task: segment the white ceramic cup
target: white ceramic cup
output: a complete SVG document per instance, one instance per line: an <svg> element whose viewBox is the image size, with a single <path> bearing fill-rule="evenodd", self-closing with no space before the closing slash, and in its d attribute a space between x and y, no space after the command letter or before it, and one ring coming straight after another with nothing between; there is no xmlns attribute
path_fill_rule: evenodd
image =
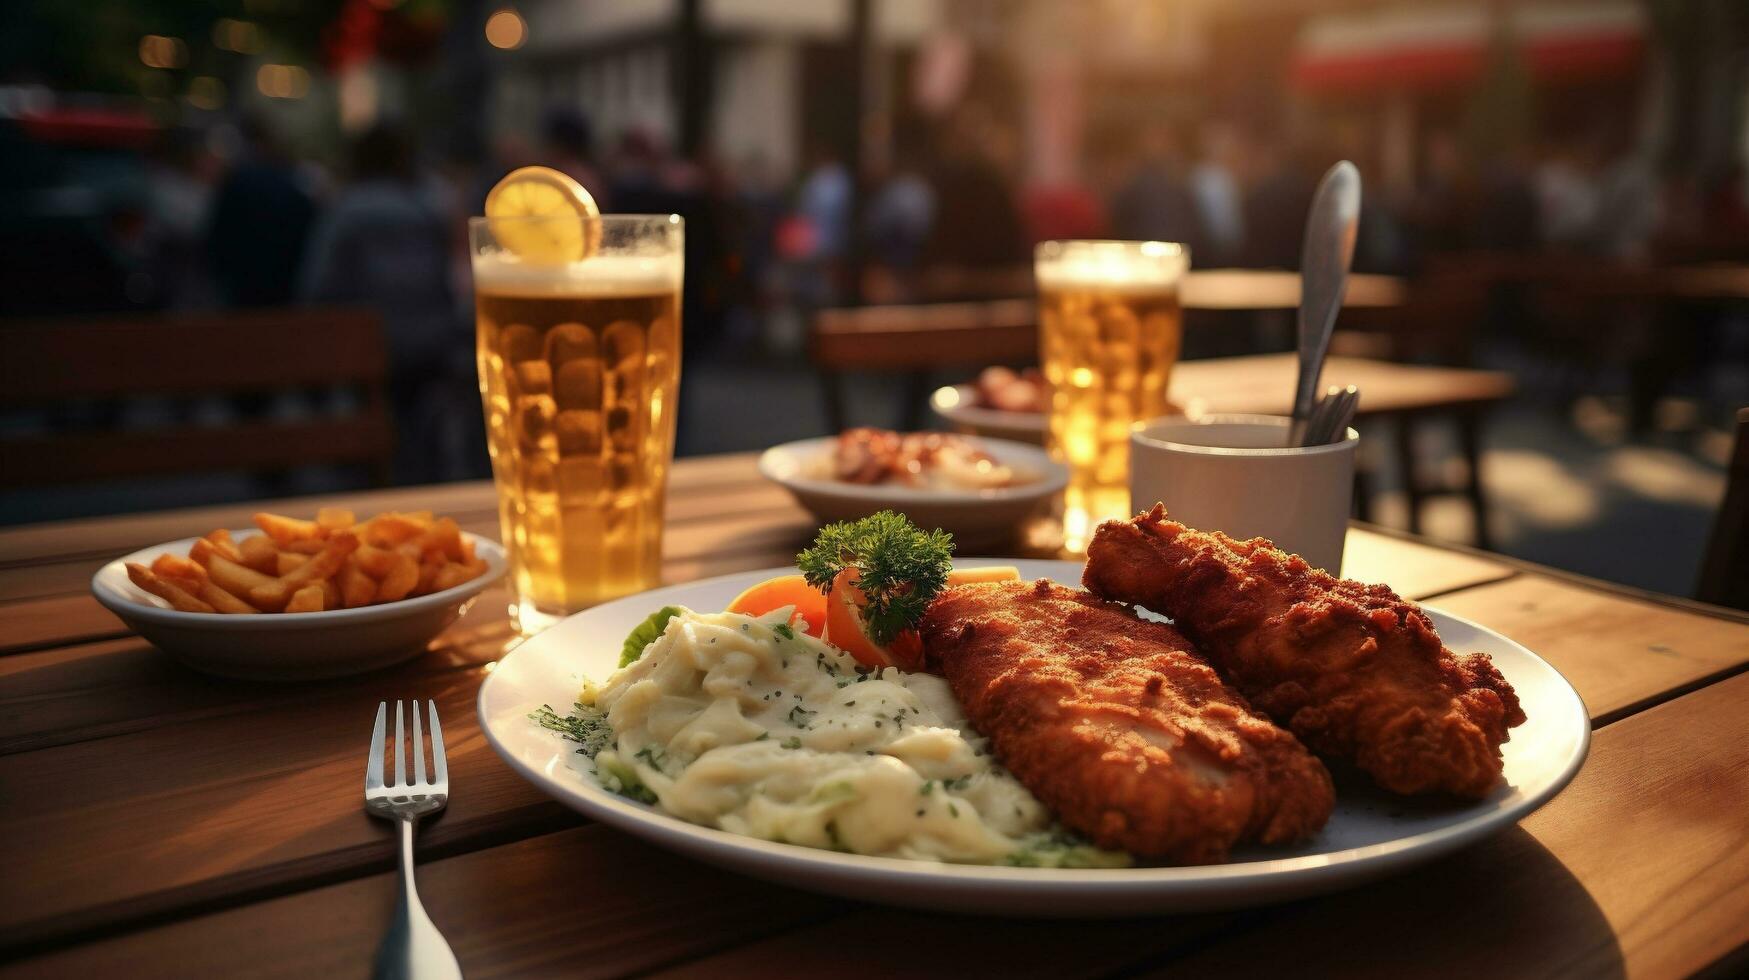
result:
<svg viewBox="0 0 1749 980"><path fill-rule="evenodd" d="M1220 530L1235 538L1267 537L1283 550L1301 555L1311 565L1339 573L1353 492L1354 457L1359 435L1351 427L1340 442L1301 448L1285 447L1291 419L1279 415L1212 415L1194 419L1168 416L1139 424L1131 433L1131 511L1140 511L1162 502L1172 519L1201 530Z"/></svg>

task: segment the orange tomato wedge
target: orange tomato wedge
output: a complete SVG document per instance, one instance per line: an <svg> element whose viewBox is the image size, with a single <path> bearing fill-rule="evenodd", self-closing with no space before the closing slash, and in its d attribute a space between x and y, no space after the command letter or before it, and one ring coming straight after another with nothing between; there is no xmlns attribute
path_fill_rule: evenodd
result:
<svg viewBox="0 0 1749 980"><path fill-rule="evenodd" d="M751 586L732 601L726 611L752 616L762 616L784 606L793 606L795 611L791 621L793 626L817 638L824 638L827 620L827 597L806 583L803 575L795 574L772 578Z"/></svg>
<svg viewBox="0 0 1749 980"><path fill-rule="evenodd" d="M835 579L827 598L827 641L850 653L859 663L874 667L898 666L909 671L921 667L921 642L914 630L901 633L890 645L882 646L870 638L861 612L867 601L855 584L856 571L848 568Z"/></svg>

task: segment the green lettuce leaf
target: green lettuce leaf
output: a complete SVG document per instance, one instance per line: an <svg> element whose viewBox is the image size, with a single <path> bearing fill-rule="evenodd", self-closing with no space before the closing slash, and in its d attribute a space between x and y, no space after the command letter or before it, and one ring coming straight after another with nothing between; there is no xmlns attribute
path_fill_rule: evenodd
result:
<svg viewBox="0 0 1749 980"><path fill-rule="evenodd" d="M619 666L623 668L637 661L642 655L647 646L662 635L669 620L681 611L679 607L666 606L652 614L629 634L623 644Z"/></svg>

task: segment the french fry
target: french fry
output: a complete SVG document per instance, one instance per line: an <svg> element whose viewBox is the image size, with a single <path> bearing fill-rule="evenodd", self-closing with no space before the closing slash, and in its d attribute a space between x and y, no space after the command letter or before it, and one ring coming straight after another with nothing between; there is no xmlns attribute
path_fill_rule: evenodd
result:
<svg viewBox="0 0 1749 980"><path fill-rule="evenodd" d="M398 552L362 544L354 555L354 559L361 569L374 578L380 580L386 577L396 564Z"/></svg>
<svg viewBox="0 0 1749 980"><path fill-rule="evenodd" d="M204 540L208 542L210 547L228 559L234 561L241 560L231 533L226 529L216 529L204 536Z"/></svg>
<svg viewBox="0 0 1749 980"><path fill-rule="evenodd" d="M321 583L312 583L303 586L294 591L285 605L284 611L288 613L315 612L323 611L324 605L324 591Z"/></svg>
<svg viewBox="0 0 1749 980"><path fill-rule="evenodd" d="M265 535L251 535L240 542L237 547L240 557L240 563L258 572L268 575L278 575L277 564L278 552L272 539Z"/></svg>
<svg viewBox="0 0 1749 980"><path fill-rule="evenodd" d="M274 583L276 579L243 565L229 560L217 554L211 554L206 567L211 581L224 590L247 601L254 588Z"/></svg>
<svg viewBox="0 0 1749 980"><path fill-rule="evenodd" d="M139 587L179 610L233 614L312 611L362 607L450 589L483 574L488 567L452 517L434 517L431 511L384 512L360 523L351 508L323 507L311 521L262 511L252 516L261 533L236 538L221 528L193 541L186 556L165 553L146 565L129 564L128 575Z"/></svg>
<svg viewBox="0 0 1749 980"><path fill-rule="evenodd" d="M422 520L412 515L387 512L378 515L358 526L355 531L365 542L380 547L390 547L414 537L426 529L429 519Z"/></svg>
<svg viewBox="0 0 1749 980"><path fill-rule="evenodd" d="M245 601L208 580L203 583L197 595L200 599L213 607L216 612L229 614L256 614L260 612Z"/></svg>
<svg viewBox="0 0 1749 980"><path fill-rule="evenodd" d="M446 563L435 577L432 584L433 591L442 591L464 583L478 576L484 569L476 569L467 565L455 563Z"/></svg>
<svg viewBox="0 0 1749 980"><path fill-rule="evenodd" d="M341 595L341 604L346 608L355 608L369 605L374 599L378 583L357 564L355 551L342 566L336 577Z"/></svg>
<svg viewBox="0 0 1749 980"><path fill-rule="evenodd" d="M159 577L188 580L198 583L206 581L207 575L206 568L189 558L164 552L151 563L150 570Z"/></svg>
<svg viewBox="0 0 1749 980"><path fill-rule="evenodd" d="M283 545L292 541L321 537L324 531L316 522L263 512L257 512L252 518L255 524L271 537L275 543Z"/></svg>
<svg viewBox="0 0 1749 980"><path fill-rule="evenodd" d="M464 558L459 527L452 518L445 517L437 521L421 536L422 550L427 553L437 552L450 561L462 562Z"/></svg>
<svg viewBox="0 0 1749 980"><path fill-rule="evenodd" d="M377 589L376 602L392 602L406 597L418 582L420 573L419 564L405 555L394 553L394 563L387 574L383 577Z"/></svg>
<svg viewBox="0 0 1749 980"><path fill-rule="evenodd" d="M214 613L214 607L192 595L179 585L159 577L144 565L130 562L125 566L131 581L141 589L166 600L176 611Z"/></svg>
<svg viewBox="0 0 1749 980"><path fill-rule="evenodd" d="M436 591L434 584L438 575L446 564L441 559L431 558L421 563L419 579L412 592L413 595L423 595Z"/></svg>
<svg viewBox="0 0 1749 980"><path fill-rule="evenodd" d="M347 508L323 507L317 510L315 522L319 527L332 531L343 531L349 529L357 522L353 511Z"/></svg>
<svg viewBox="0 0 1749 980"><path fill-rule="evenodd" d="M307 585L329 577L338 571L346 557L358 548L358 537L348 532L343 532L331 538L322 553L312 557L303 564L267 584L256 586L249 591L249 601L263 610L284 608L293 593Z"/></svg>

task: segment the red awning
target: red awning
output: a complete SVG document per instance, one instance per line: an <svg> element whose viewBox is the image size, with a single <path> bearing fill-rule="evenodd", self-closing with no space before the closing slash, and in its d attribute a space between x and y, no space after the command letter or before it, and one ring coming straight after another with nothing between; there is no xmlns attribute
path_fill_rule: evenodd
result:
<svg viewBox="0 0 1749 980"><path fill-rule="evenodd" d="M145 113L120 109L80 108L56 108L38 112L25 112L15 118L26 135L41 142L134 148L148 145L159 127Z"/></svg>
<svg viewBox="0 0 1749 980"><path fill-rule="evenodd" d="M1415 9L1314 19L1301 34L1291 70L1292 83L1299 89L1315 92L1358 91L1377 88L1431 90L1462 86L1479 78L1486 67L1494 29L1486 10L1468 7ZM1637 70L1645 54L1645 31L1637 4L1605 0L1597 4L1536 6L1514 9L1509 26L1529 73L1539 81L1621 77Z"/></svg>

